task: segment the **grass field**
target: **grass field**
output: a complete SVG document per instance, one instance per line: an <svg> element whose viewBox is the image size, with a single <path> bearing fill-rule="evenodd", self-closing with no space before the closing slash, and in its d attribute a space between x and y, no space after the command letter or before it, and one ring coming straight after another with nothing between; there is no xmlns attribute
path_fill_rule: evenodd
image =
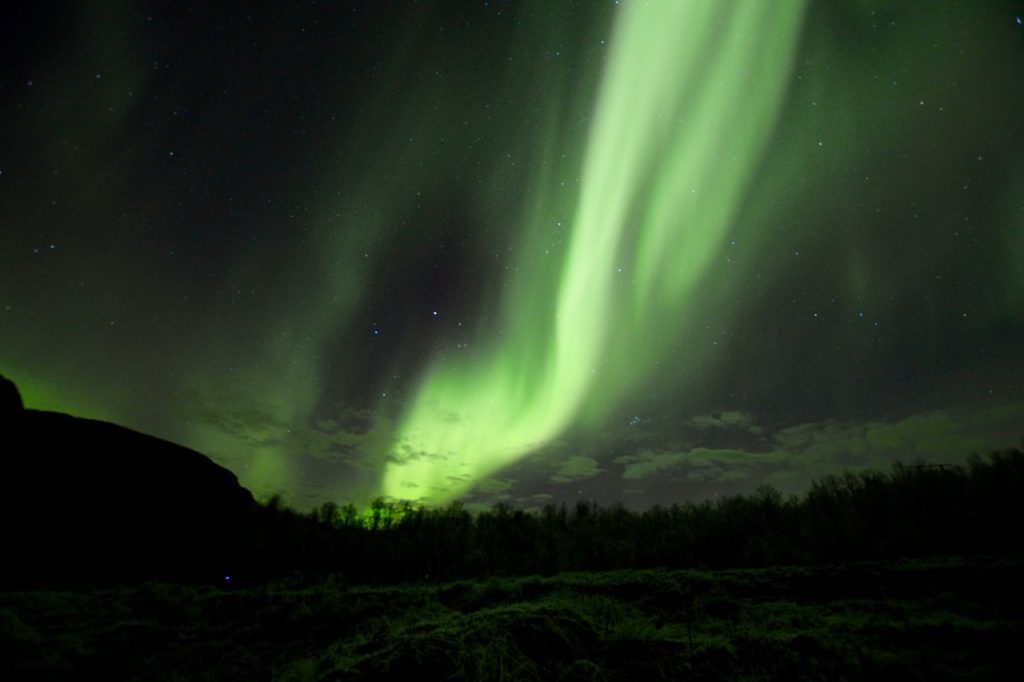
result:
<svg viewBox="0 0 1024 682"><path fill-rule="evenodd" d="M1024 556L958 558L719 571L615 571L379 587L349 586L333 575L301 576L260 586L186 586L154 582L128 587L64 591L44 590L0 593L1 678L8 680L123 679L156 680L434 680L457 679L502 680L817 679L911 680L1020 678L1019 650L1024 641L1024 599L1016 595L1024 573Z"/></svg>

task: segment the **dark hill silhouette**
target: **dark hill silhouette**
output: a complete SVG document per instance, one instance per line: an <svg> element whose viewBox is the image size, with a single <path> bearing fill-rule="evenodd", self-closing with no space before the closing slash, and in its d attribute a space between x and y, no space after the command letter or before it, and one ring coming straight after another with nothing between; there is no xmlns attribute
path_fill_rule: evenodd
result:
<svg viewBox="0 0 1024 682"><path fill-rule="evenodd" d="M20 394L15 384L7 378L0 375L0 424L4 424L10 419L16 418L23 410L23 405Z"/></svg>
<svg viewBox="0 0 1024 682"><path fill-rule="evenodd" d="M260 510L251 493L240 485L234 474L193 450L109 423L23 408L15 385L0 376L0 449L3 453L4 481L2 510L7 537L0 566L6 584L44 584L123 580L152 577L209 579L231 569L243 553L241 542Z"/></svg>
<svg viewBox="0 0 1024 682"><path fill-rule="evenodd" d="M0 410L5 411L17 411L23 409L22 400L15 384L7 378L0 375Z"/></svg>

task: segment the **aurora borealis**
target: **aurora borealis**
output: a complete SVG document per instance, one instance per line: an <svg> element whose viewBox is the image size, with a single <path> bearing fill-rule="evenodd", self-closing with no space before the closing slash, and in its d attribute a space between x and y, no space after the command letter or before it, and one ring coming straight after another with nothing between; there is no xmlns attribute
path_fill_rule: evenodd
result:
<svg viewBox="0 0 1024 682"><path fill-rule="evenodd" d="M1024 434L1024 29L1015 2L563 2L310 3L236 13L192 3L42 3L8 25L0 118L0 372L17 381L28 406L108 419L197 448L234 471L258 496L279 490L296 506L385 495L434 502L539 504L585 497L640 506L751 490L763 482L794 493L825 473L913 460L961 461L970 453L1016 444Z"/></svg>
<svg viewBox="0 0 1024 682"><path fill-rule="evenodd" d="M587 140L572 218L560 268L528 261L521 268L528 278L553 277L550 293L534 292L510 300L506 336L499 341L495 359L430 375L399 435L412 460L389 464L384 491L401 498L407 489L443 490L470 484L542 446L562 431L594 393L598 402L610 402L647 375L672 333L663 328L667 316L686 312L695 284L721 245L740 192L775 118L800 15L799 4L729 3L628 3L617 20ZM771 68L756 68L766 54ZM552 218L540 218L542 232Z"/></svg>

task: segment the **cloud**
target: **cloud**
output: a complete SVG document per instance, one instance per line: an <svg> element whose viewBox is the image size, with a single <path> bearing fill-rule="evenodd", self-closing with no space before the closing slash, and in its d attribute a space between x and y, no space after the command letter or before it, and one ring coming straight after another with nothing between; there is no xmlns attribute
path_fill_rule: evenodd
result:
<svg viewBox="0 0 1024 682"><path fill-rule="evenodd" d="M376 415L368 409L358 409L335 404L331 416L315 421L315 428L319 431L331 434L342 432L357 436L363 436L372 429L376 420Z"/></svg>
<svg viewBox="0 0 1024 682"><path fill-rule="evenodd" d="M434 453L423 450L414 450L412 446L407 443L403 443L398 449L401 452L392 452L389 457L388 461L400 464L421 460L444 461L448 459L448 456L438 453Z"/></svg>
<svg viewBox="0 0 1024 682"><path fill-rule="evenodd" d="M489 494L498 493L503 493L509 490L513 485L514 481L490 478L482 481L476 486L476 490L481 493Z"/></svg>
<svg viewBox="0 0 1024 682"><path fill-rule="evenodd" d="M764 451L722 448L694 448L686 450L666 450L646 449L613 460L623 466L622 479L633 480L674 476L690 482L734 482L769 483L787 492L803 492L812 480L847 469L889 469L895 461L910 462L921 460L938 463L960 463L972 452L986 452L1011 445L1019 439L1024 418L1024 402L944 409L918 414L896 422L878 421L855 423L828 421L801 424L783 429L772 435ZM694 419L705 428L725 428L730 425L750 427L750 421L741 413L723 413L717 417L708 415Z"/></svg>
<svg viewBox="0 0 1024 682"><path fill-rule="evenodd" d="M622 478L628 480L639 480L674 469L686 469L692 478L707 479L707 472L701 472L695 475L689 470L701 470L713 468L722 471L729 468L757 466L775 463L781 459L778 453L761 453L730 449L695 448L688 451L659 451L645 450L634 455L617 458L614 462L625 465Z"/></svg>
<svg viewBox="0 0 1024 682"><path fill-rule="evenodd" d="M207 395L196 391L193 396L196 403L189 412L188 419L196 431L213 434L221 448L242 453L266 450L274 450L292 456L306 456L327 462L343 462L356 466L380 466L367 452L387 452L382 446L390 443L393 424L386 418L369 411L337 406L332 415L319 418L308 418L303 415L292 415L274 402L248 396L226 395ZM423 455L406 449L399 456L415 458ZM196 446L203 450L204 444L200 441Z"/></svg>
<svg viewBox="0 0 1024 682"><path fill-rule="evenodd" d="M1024 419L1024 402L943 409L914 415L897 422L874 421L861 424L838 423L834 421L799 425L778 432L774 438L780 450L799 454L807 461L825 464L836 463L853 466L887 466L895 460L910 462L918 459L950 463L959 462L973 452L984 452L1012 445L1020 436Z"/></svg>
<svg viewBox="0 0 1024 682"><path fill-rule="evenodd" d="M553 483L567 483L580 480L592 478L606 471L598 467L598 463L595 459L583 456L573 456L564 462L550 479Z"/></svg>
<svg viewBox="0 0 1024 682"><path fill-rule="evenodd" d="M660 452L645 450L634 455L630 455L617 458L613 462L624 465L624 470L622 478L629 480L638 480L643 479L662 471L673 468L685 461L687 452Z"/></svg>
<svg viewBox="0 0 1024 682"><path fill-rule="evenodd" d="M739 411L725 411L721 412L695 416L686 423L690 426L702 430L713 429L745 431L756 434L762 433L763 429L755 424L753 417L750 413Z"/></svg>

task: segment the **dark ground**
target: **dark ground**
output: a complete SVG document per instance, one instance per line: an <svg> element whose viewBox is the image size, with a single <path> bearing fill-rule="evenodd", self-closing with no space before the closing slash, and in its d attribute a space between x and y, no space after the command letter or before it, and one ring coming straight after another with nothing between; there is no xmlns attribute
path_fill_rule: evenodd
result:
<svg viewBox="0 0 1024 682"><path fill-rule="evenodd" d="M141 680L465 680L853 679L858 680L1021 679L1020 643L1024 642L1024 601L1018 589L1024 575L1024 556L954 557L838 565L709 571L615 571L379 587L349 586L331 574L298 575L256 587L184 586L153 581L130 587L0 592L1 677L6 680L136 679Z"/></svg>

